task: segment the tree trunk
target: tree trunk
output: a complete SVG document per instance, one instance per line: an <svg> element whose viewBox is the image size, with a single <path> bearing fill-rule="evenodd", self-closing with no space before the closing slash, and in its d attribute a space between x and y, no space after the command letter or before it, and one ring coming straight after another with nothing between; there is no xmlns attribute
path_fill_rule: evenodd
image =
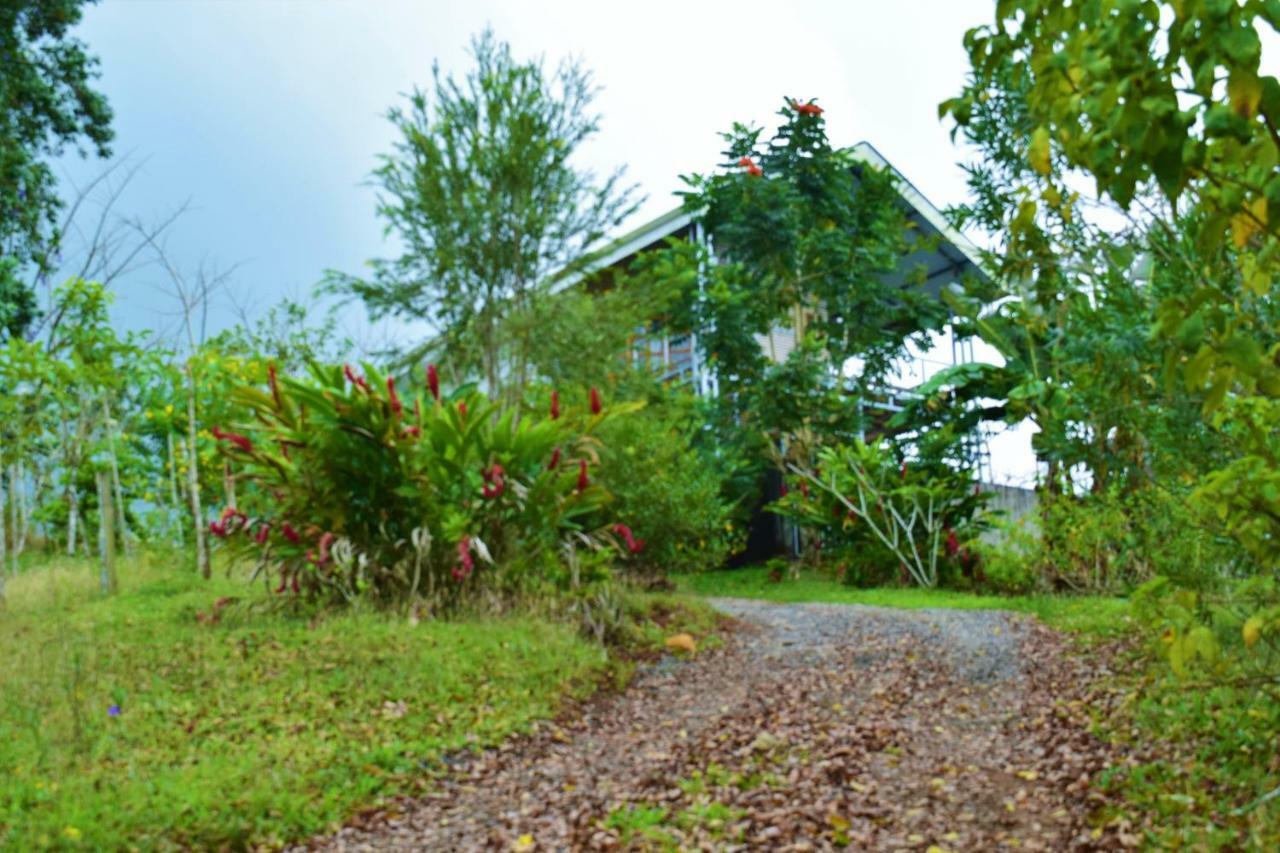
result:
<svg viewBox="0 0 1280 853"><path fill-rule="evenodd" d="M26 488L26 473L24 464L18 463L15 468L20 486L18 493L18 519L19 529L17 535L17 546L20 553L24 552L29 537L30 519L28 492Z"/></svg>
<svg viewBox="0 0 1280 853"><path fill-rule="evenodd" d="M75 557L76 539L79 510L78 499L74 485L70 485L67 493L68 507L67 553L67 556Z"/></svg>
<svg viewBox="0 0 1280 853"><path fill-rule="evenodd" d="M10 554L12 565L12 574L16 575L18 571L18 560L23 548L20 533L21 529L20 516L20 501L21 487L18 474L18 467L15 462L9 466L9 529L12 540Z"/></svg>
<svg viewBox="0 0 1280 853"><path fill-rule="evenodd" d="M187 384L188 445L188 484L196 548L197 566L201 576L207 579L211 577L211 567L204 526L199 487L196 415L196 389L192 362L189 360L186 366Z"/></svg>
<svg viewBox="0 0 1280 853"><path fill-rule="evenodd" d="M109 405L104 395L102 402L104 424L107 431L109 460L111 467L111 480L113 488L116 517L119 527L120 537L126 557L132 557L132 543L125 513L125 507L119 473L119 468L115 440L116 431L112 423Z"/></svg>
<svg viewBox="0 0 1280 853"><path fill-rule="evenodd" d="M115 540L113 519L114 515L110 473L100 470L95 473L99 505L99 551L101 564L100 575L100 586L103 596L113 594L119 589L114 556Z"/></svg>
<svg viewBox="0 0 1280 853"><path fill-rule="evenodd" d="M180 520L182 510L177 477L177 471L174 436L171 430L166 434L169 466L170 494L172 509L177 514L173 525L176 535L176 543L180 548L184 542L183 527Z"/></svg>
<svg viewBox="0 0 1280 853"><path fill-rule="evenodd" d="M0 608L5 604L5 576L6 572L5 568L6 546L6 531L3 511L0 511ZM2 503L4 502L0 499L0 510L2 510ZM4 494L0 489L0 497Z"/></svg>

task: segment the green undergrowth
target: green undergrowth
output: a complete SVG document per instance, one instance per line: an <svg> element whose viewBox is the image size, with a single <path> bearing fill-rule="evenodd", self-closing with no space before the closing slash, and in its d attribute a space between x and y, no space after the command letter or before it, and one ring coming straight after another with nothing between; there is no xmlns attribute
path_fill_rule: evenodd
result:
<svg viewBox="0 0 1280 853"><path fill-rule="evenodd" d="M9 583L8 605L0 611L0 849L72 848L99 849L274 845L333 827L353 811L428 784L449 750L492 744L558 712L566 700L623 678L617 659L564 624L529 618L480 619L443 623L359 610L331 614L293 613L267 606L267 595L225 578L201 581L158 554L122 566L120 593L104 600L96 591L96 571L84 561L62 561L26 572ZM675 596L627 597L628 647L643 651L658 648L667 630L710 631L715 621L706 608ZM221 596L237 599L220 610L218 624L201 621Z"/></svg>
<svg viewBox="0 0 1280 853"><path fill-rule="evenodd" d="M1135 662L1134 671L1117 684L1128 695L1119 712L1100 724L1114 738L1142 748L1155 748L1153 757L1131 769L1114 769L1103 774L1099 783L1122 797L1126 806L1115 810L1113 818L1144 826L1145 845L1157 849L1280 850L1280 762L1280 706L1274 693L1231 685L1229 672L1215 682L1206 679L1180 680L1170 674L1167 664L1143 658Z"/></svg>
<svg viewBox="0 0 1280 853"><path fill-rule="evenodd" d="M754 598L780 602L828 602L914 609L934 608L1006 610L1033 614L1052 627L1090 638L1114 636L1132 629L1127 600L1115 597L1040 595L998 596L943 589L908 587L859 588L846 585L829 575L816 571L803 571L798 579L773 580L764 566L681 576L680 587L701 596Z"/></svg>

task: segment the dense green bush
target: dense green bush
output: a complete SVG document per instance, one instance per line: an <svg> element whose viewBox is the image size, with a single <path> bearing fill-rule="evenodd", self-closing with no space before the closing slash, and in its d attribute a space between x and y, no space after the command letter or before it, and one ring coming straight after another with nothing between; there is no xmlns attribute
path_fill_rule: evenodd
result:
<svg viewBox="0 0 1280 853"><path fill-rule="evenodd" d="M411 399L398 395L394 379L366 365L363 376L349 367L312 367L309 379L270 376L267 390L242 386L232 395L247 416L239 427L214 431L241 478L242 507L227 507L210 529L279 578L278 591L349 600L365 594L383 602L424 596L446 607L480 591L512 593L550 582L567 587L579 585L585 568L597 575L608 566L598 558L581 558L616 541L600 509L611 499L599 482L599 442L591 436L606 420L635 406L603 407L594 390L587 409L560 410L558 399L546 416L503 412L483 394L467 386L443 396L434 368L429 368L426 388Z"/></svg>
<svg viewBox="0 0 1280 853"><path fill-rule="evenodd" d="M734 522L734 505L723 496L724 472L693 445L694 432L702 422L676 402L669 405L657 406L603 425L599 433L604 445L601 452L600 479L616 500L609 507L610 514L629 527L640 546L627 561L643 574L701 571L720 567L741 541L743 532Z"/></svg>
<svg viewBox="0 0 1280 853"><path fill-rule="evenodd" d="M1082 591L1126 591L1159 574L1196 587L1214 586L1230 574L1239 549L1207 527L1194 505L1178 494L1154 487L1128 492L1112 490L1079 496L1042 496L1039 517L1043 536L1038 569L1049 588Z"/></svg>

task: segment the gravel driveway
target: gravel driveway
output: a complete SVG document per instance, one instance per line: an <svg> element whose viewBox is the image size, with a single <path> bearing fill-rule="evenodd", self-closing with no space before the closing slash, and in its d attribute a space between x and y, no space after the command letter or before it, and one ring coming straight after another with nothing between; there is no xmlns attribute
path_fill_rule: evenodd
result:
<svg viewBox="0 0 1280 853"><path fill-rule="evenodd" d="M1095 802L1088 782L1110 759L1086 729L1079 705L1057 701L1079 695L1089 679L1057 635L1027 617L992 611L904 610L831 604L778 604L752 600L714 599L712 604L741 621L722 648L701 653L691 661L667 659L641 672L626 692L589 702L566 723L548 724L493 751L462 757L434 793L361 820L309 846L332 850L811 849L852 849L1049 850L1116 847L1117 836L1090 828Z"/></svg>

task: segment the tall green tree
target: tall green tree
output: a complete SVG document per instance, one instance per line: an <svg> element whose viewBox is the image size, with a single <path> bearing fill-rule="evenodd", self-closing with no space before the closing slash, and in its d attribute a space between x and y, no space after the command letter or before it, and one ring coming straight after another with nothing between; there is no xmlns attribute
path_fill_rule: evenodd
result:
<svg viewBox="0 0 1280 853"><path fill-rule="evenodd" d="M109 156L112 115L105 97L92 86L98 76L97 61L70 31L81 19L84 4L94 0L0 0L0 336L21 335L36 317L37 307L31 282L56 266L59 237L56 230L56 214L60 207L56 180L49 162L74 144L82 155Z"/></svg>
<svg viewBox="0 0 1280 853"><path fill-rule="evenodd" d="M374 316L390 315L429 322L438 334L428 348L457 375L478 374L494 392L515 399L529 371L526 339L504 328L503 319L514 312L525 312L551 278L573 268L587 248L634 209L632 189L621 186L621 169L601 180L577 163L583 143L597 132L600 118L590 110L597 90L588 71L575 61L566 61L549 71L541 60L517 61L508 46L487 29L472 41L473 66L460 80L435 68L431 90L415 89L405 105L393 108L388 115L400 137L371 178L379 193L377 213L403 249L397 258L372 261L372 274L366 278L330 272L329 287L361 299Z"/></svg>
<svg viewBox="0 0 1280 853"><path fill-rule="evenodd" d="M724 410L721 420L729 432L767 432L804 450L806 434L820 441L849 439L865 424L856 401L871 394L912 340L922 344L947 315L937 296L922 290L923 269L907 269L906 259L923 242L910 227L895 175L830 144L820 106L788 100L779 112L780 125L769 139L761 129L737 125L724 136L726 146L717 172L689 177L685 203L705 227L716 257L693 257L703 273L683 279L687 298L671 312L670 325L678 330L696 332L716 371ZM790 331L796 345L789 353L770 352L777 331ZM856 375L847 369L854 358L863 363ZM687 244L667 251L697 254Z"/></svg>

